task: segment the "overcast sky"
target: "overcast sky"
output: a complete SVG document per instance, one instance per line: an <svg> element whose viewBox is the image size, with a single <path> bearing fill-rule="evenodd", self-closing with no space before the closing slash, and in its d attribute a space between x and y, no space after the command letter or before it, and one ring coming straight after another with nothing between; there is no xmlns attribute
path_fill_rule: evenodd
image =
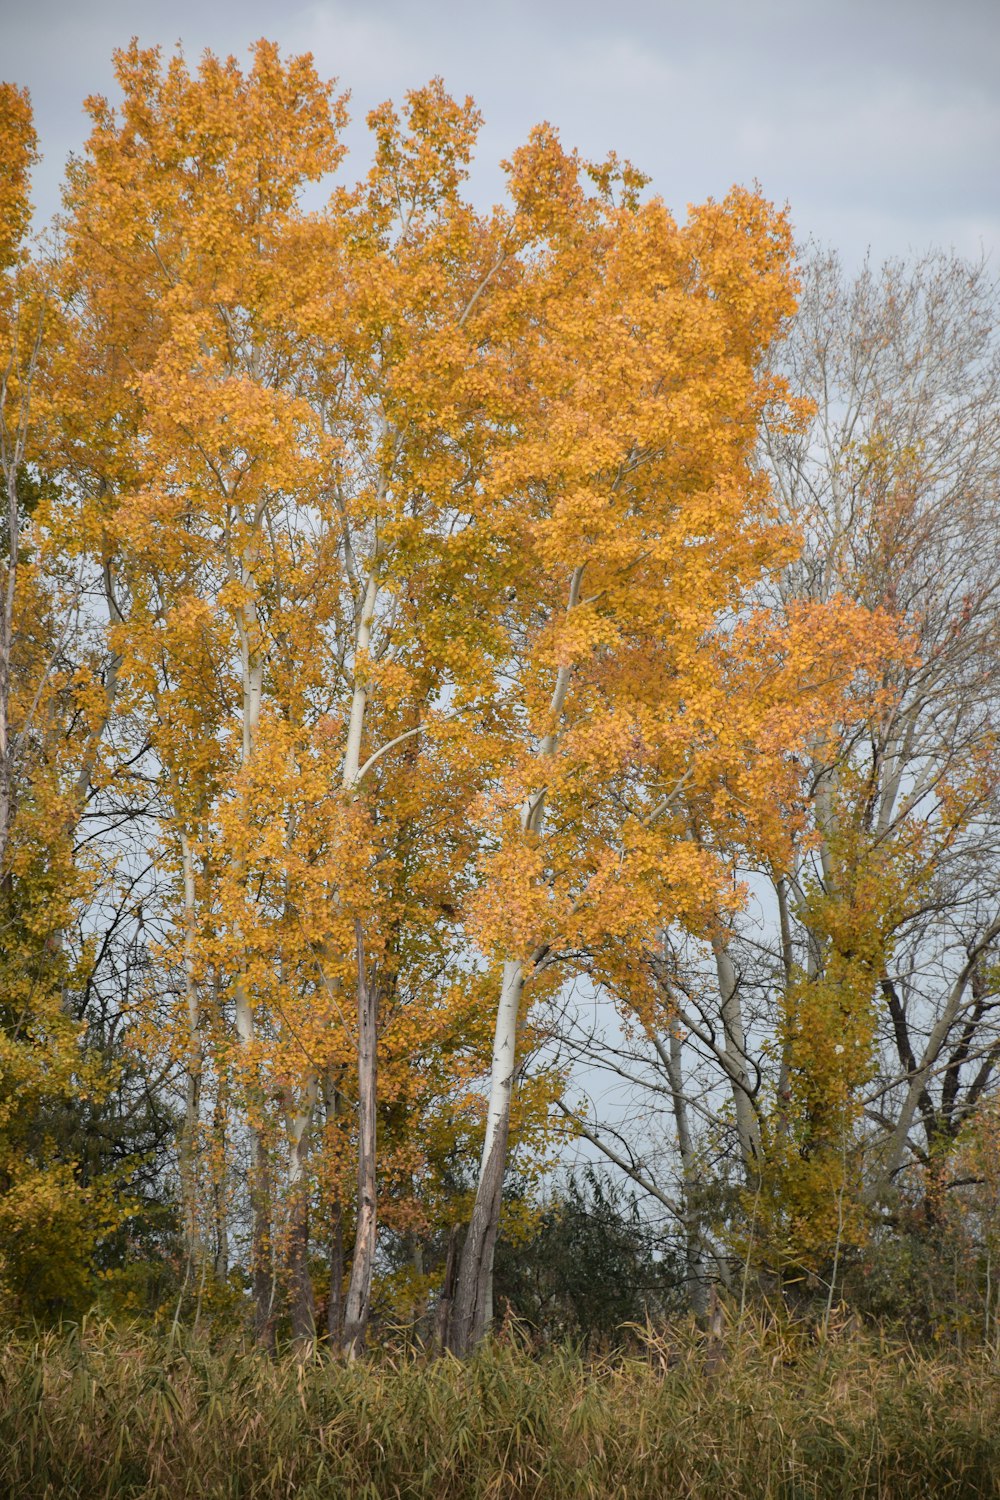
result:
<svg viewBox="0 0 1000 1500"><path fill-rule="evenodd" d="M0 0L0 77L30 87L45 161L35 180L40 218L53 212L66 154L80 147L88 128L81 101L88 92L114 93L110 53L133 35L169 50L180 40L191 62L206 48L244 58L252 40L266 34L288 51L311 51L325 76L337 76L352 95L352 144L365 151L363 116L372 105L441 73L452 92L473 94L485 117L473 190L484 201L499 194L497 164L541 118L556 124L565 143L597 156L613 148L643 168L672 209L757 179L771 198L790 203L797 233L839 246L852 263L869 247L876 259L938 245L1000 259L1000 0L571 0L496 0L488 6L441 0L92 0Z"/></svg>

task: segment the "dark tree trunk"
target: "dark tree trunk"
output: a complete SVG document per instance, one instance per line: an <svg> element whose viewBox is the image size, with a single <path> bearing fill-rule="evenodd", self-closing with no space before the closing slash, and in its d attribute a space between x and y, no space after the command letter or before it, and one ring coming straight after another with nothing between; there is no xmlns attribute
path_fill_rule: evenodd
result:
<svg viewBox="0 0 1000 1500"><path fill-rule="evenodd" d="M448 1346L455 1355L463 1358L484 1338L492 1312L492 1280L494 1253L498 1233L506 1159L509 1121L505 1119L495 1136L490 1154L482 1168L473 1212L463 1248L454 1303L451 1310Z"/></svg>
<svg viewBox="0 0 1000 1500"><path fill-rule="evenodd" d="M250 1184L252 1223L252 1243L251 1248L254 1309L254 1337L258 1346L273 1354L275 1347L274 1310L274 1281L272 1261L271 1190L270 1165L266 1148L255 1130L252 1135Z"/></svg>
<svg viewBox="0 0 1000 1500"><path fill-rule="evenodd" d="M344 1303L344 1244L343 1207L339 1185L334 1188L328 1223L328 1244L329 1290L326 1307L326 1335L331 1347L340 1348L343 1325ZM333 1173L337 1173L340 1158L341 1098L338 1086L337 1071L331 1070L324 1083L324 1096L326 1111L326 1134L329 1159Z"/></svg>
<svg viewBox="0 0 1000 1500"><path fill-rule="evenodd" d="M343 1289L344 1267L343 1212L339 1197L334 1200L331 1211L329 1253L330 1290L327 1305L327 1336L332 1346L339 1347L343 1328Z"/></svg>
<svg viewBox="0 0 1000 1500"><path fill-rule="evenodd" d="M436 1347L442 1351L449 1347L451 1316L453 1307L458 1264L458 1226L452 1226L449 1232L443 1282L435 1323Z"/></svg>
<svg viewBox="0 0 1000 1500"><path fill-rule="evenodd" d="M309 1207L307 1186L303 1181L296 1188L291 1210L289 1229L288 1258L291 1324L293 1339L299 1349L314 1342L316 1333L315 1300L309 1269Z"/></svg>

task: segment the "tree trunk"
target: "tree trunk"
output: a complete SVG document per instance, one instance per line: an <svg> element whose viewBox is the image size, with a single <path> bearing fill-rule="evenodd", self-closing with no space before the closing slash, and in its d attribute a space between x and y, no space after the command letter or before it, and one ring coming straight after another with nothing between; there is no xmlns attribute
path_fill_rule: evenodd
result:
<svg viewBox="0 0 1000 1500"><path fill-rule="evenodd" d="M14 623L19 561L20 515L17 483L19 471L24 458L27 431L26 412L14 409L14 426L9 423L7 411L8 392L17 385L9 381L10 368L0 382L0 477L3 481L7 537L0 592L0 875L7 875L7 853L14 815L14 767L16 739L10 720ZM23 398L26 403L33 377L35 361L34 357L28 369Z"/></svg>
<svg viewBox="0 0 1000 1500"><path fill-rule="evenodd" d="M202 1073L202 1056L199 995L195 969L196 911L196 895L193 857L187 834L181 833L184 913L184 954L185 988L188 1017L187 1053L185 1061L185 1112L179 1147L179 1169L185 1252L190 1270L196 1273L204 1252L199 1216L197 1159L200 1120Z"/></svg>
<svg viewBox="0 0 1000 1500"><path fill-rule="evenodd" d="M274 1350L274 1281L272 1261L272 1198L270 1162L262 1125L256 1124L251 1114L247 1127L250 1144L249 1183L249 1200L251 1224L251 1269L254 1303L254 1333L256 1342L262 1347ZM235 986L235 1015L237 1032L243 1049L249 1050L253 1043L255 1032L254 1014L244 985L241 979ZM251 1085L251 1097L260 1091Z"/></svg>
<svg viewBox="0 0 1000 1500"><path fill-rule="evenodd" d="M451 1317L454 1301L456 1276L458 1264L457 1244L458 1238L458 1228L454 1224L449 1231L443 1281L435 1322L435 1342L437 1349L443 1351L449 1347Z"/></svg>
<svg viewBox="0 0 1000 1500"><path fill-rule="evenodd" d="M326 1308L326 1336L332 1347L340 1348L343 1320L344 1239L343 1234L343 1208L339 1184L341 1097L335 1074L340 1071L331 1069L323 1083L326 1118L327 1157L335 1176L335 1181L328 1222L328 1245L329 1291Z"/></svg>
<svg viewBox="0 0 1000 1500"><path fill-rule="evenodd" d="M273 1260L271 1167L262 1121L258 1125L251 1119L248 1124L250 1155L251 1270L254 1302L254 1333L257 1344L273 1353L275 1337L274 1324L275 1282ZM248 767L254 752L263 703L264 662L253 578L245 565L228 557L230 576L248 592L246 603L235 611L235 618L240 644L243 705L241 766ZM234 988L236 1030L244 1053L251 1051L256 1034L253 1006L244 981L239 976ZM252 1063L253 1072L248 1091L259 1108L262 1103L256 1065Z"/></svg>
<svg viewBox="0 0 1000 1500"><path fill-rule="evenodd" d="M271 1188L270 1160L260 1132L252 1128L250 1172L252 1286L254 1307L254 1339L258 1346L272 1354L275 1349L274 1306L275 1287L272 1261Z"/></svg>
<svg viewBox="0 0 1000 1500"><path fill-rule="evenodd" d="M212 1183L214 1238L214 1274L216 1282L221 1285L226 1282L229 1272L229 1240L228 1229L227 1168L227 1105L224 1082L220 1077L217 1086L217 1093L213 1116L213 1142Z"/></svg>
<svg viewBox="0 0 1000 1500"><path fill-rule="evenodd" d="M369 1314L377 1225L376 1174L376 1098L377 992L367 981L363 932L360 920L356 920L358 1060L358 1173L356 1234L350 1281L345 1304L342 1347L352 1359L363 1351ZM357 785L368 693L367 680L356 669L342 780L343 789L350 794ZM362 599L356 637L356 660L369 650L378 594L377 548Z"/></svg>
<svg viewBox="0 0 1000 1500"><path fill-rule="evenodd" d="M667 1047L660 1052L666 1067L674 1112L683 1183L683 1193L685 1260L685 1285L689 1304L699 1322L705 1321L708 1309L708 1284L705 1276L704 1257L704 1238L701 1209L697 1200L700 1184L696 1157L688 1113L688 1103L684 1088L682 1065L682 1041L676 1026L671 1029Z"/></svg>
<svg viewBox="0 0 1000 1500"><path fill-rule="evenodd" d="M377 987L370 983L366 970L362 924L356 921L358 983L357 994L358 1029L358 1200L354 1254L344 1316L343 1348L352 1358L363 1351L369 1313L377 1227L376 1174L377 1027Z"/></svg>
<svg viewBox="0 0 1000 1500"><path fill-rule="evenodd" d="M726 1045L726 1065L730 1080L741 1155L747 1182L754 1185L759 1172L760 1127L750 1088L745 1034L737 976L723 939L715 937L713 943L721 1001L721 1014Z"/></svg>
<svg viewBox="0 0 1000 1500"><path fill-rule="evenodd" d="M517 1022L524 981L524 966L519 960L504 963L501 998L498 1010L491 1070L491 1087L480 1173L474 1208L462 1254L456 1294L450 1321L449 1348L461 1358L483 1338L491 1312L493 1259L498 1231L509 1130L512 1092L516 1064L515 1057Z"/></svg>
<svg viewBox="0 0 1000 1500"><path fill-rule="evenodd" d="M313 1347L316 1334L315 1300L309 1268L309 1188L306 1166L309 1132L317 1091L315 1080L310 1080L305 1107L293 1115L289 1098L286 1110L286 1123L290 1144L289 1205L287 1247L287 1263L292 1334L297 1352L301 1353Z"/></svg>
<svg viewBox="0 0 1000 1500"><path fill-rule="evenodd" d="M774 874L773 881L777 899L784 989L787 996L791 991L794 974L794 953L791 918L788 901L788 887L786 878ZM777 1094L777 1132L780 1137L787 1137L790 1128L789 1107L792 1089L791 1070L792 1057L787 1031L783 1040Z"/></svg>
<svg viewBox="0 0 1000 1500"><path fill-rule="evenodd" d="M508 960L504 965L491 1068L491 1087L486 1129L475 1203L463 1250L451 1322L450 1345L453 1352L463 1357L483 1336L492 1318L492 1282L494 1251L498 1233L509 1131L511 1099L516 1065L515 1056L518 1015L525 979L523 960ZM561 723L573 669L569 662L559 666L549 707L550 727L536 748L535 758L543 762L555 753L559 744ZM543 784L526 798L521 810L521 833L542 837L547 791ZM575 567L570 577L567 616L578 607L585 565Z"/></svg>
<svg viewBox="0 0 1000 1500"><path fill-rule="evenodd" d="M300 1185L291 1199L288 1246L288 1265L290 1280L290 1313L293 1340L297 1351L301 1352L313 1345L316 1335L315 1300L309 1269L309 1230L308 1195Z"/></svg>
<svg viewBox="0 0 1000 1500"><path fill-rule="evenodd" d="M340 1347L343 1327L343 1288L344 1266L343 1209L339 1196L334 1199L330 1216L329 1263L330 1286L327 1307L327 1337L332 1347Z"/></svg>

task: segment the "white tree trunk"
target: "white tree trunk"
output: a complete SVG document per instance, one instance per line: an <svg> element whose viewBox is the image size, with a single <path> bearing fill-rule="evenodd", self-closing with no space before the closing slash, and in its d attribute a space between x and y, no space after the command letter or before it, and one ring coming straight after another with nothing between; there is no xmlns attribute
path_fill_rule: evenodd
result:
<svg viewBox="0 0 1000 1500"><path fill-rule="evenodd" d="M180 1181L186 1252L192 1270L198 1266L204 1251L199 1219L197 1160L203 1063L200 1024L200 1001L195 967L196 917L196 891L193 855L187 833L181 832L181 845L183 888L185 992L188 1030L185 1063L185 1114L180 1146Z"/></svg>
<svg viewBox="0 0 1000 1500"><path fill-rule="evenodd" d="M272 1347L275 1284L273 1264L271 1182L270 1162L261 1127L250 1119L248 1124L250 1147L249 1179L251 1220L251 1267L255 1314L255 1338L261 1346ZM243 703L242 763L245 768L253 757L262 710L264 667L260 627L256 606L252 599L235 613L240 642ZM237 1035L245 1054L252 1049L256 1031L253 1004L241 975L237 974L234 986L234 1004ZM242 568L238 576L244 585L252 585L252 577ZM252 1081L251 1092L257 1091Z"/></svg>
<svg viewBox="0 0 1000 1500"><path fill-rule="evenodd" d="M358 779L360 756L368 698L368 684L364 670L358 667L357 658L370 650L371 635L378 595L375 562L367 581L356 638L354 682L343 773L343 785L346 791L353 789Z"/></svg>
<svg viewBox="0 0 1000 1500"><path fill-rule="evenodd" d="M463 1249L448 1342L453 1352L463 1356L483 1337L492 1316L492 1277L494 1252L498 1231L507 1153L512 1093L516 1067L516 1040L520 1005L526 978L525 959L511 956L503 964L493 1048L486 1128L475 1205ZM571 663L559 666L549 707L549 727L536 748L536 759L543 760L557 751L561 721L573 669ZM543 785L528 795L521 809L521 832L542 836L547 791ZM567 615L578 606L584 569L582 565L571 571Z"/></svg>
<svg viewBox="0 0 1000 1500"><path fill-rule="evenodd" d="M704 1239L701 1208L697 1200L700 1186L699 1173L690 1123L682 1069L682 1043L678 1028L671 1029L666 1048L658 1042L657 1050L664 1064L670 1089L682 1172L685 1252L685 1279L689 1304L698 1319L706 1317L708 1303L708 1287L704 1267Z"/></svg>

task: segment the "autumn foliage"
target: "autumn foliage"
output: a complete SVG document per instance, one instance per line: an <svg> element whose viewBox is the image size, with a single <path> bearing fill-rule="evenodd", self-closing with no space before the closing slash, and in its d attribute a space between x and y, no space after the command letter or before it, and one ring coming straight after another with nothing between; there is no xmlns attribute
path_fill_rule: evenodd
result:
<svg viewBox="0 0 1000 1500"><path fill-rule="evenodd" d="M799 887L813 957L789 962L776 1014L782 1077L772 1100L738 1096L743 1195L729 1247L756 1242L780 1271L865 1237L861 1098L875 1071L876 996L899 923L927 879L917 831L877 848L851 818L816 824L815 766L890 708L893 676L920 659L899 601L846 586L807 597L787 589L805 537L759 460L762 429L794 443L813 415L770 354L794 314L797 286L788 219L757 192L738 188L676 220L630 164L584 161L543 124L509 159L504 203L484 211L466 185L481 118L436 81L370 114L371 165L356 182L345 176L346 94L262 40L247 67L206 54L196 67L133 44L115 56L120 102L90 99L91 137L68 171L57 256L29 256L27 179L35 148L27 97L9 85L0 94L0 348L5 509L0 667L0 890L4 989L0 1033L0 1277L21 1309L72 1301L114 1237L134 1233L140 1150L90 1168L64 1120L155 1077L170 1143L176 1304L228 1313L249 1298L257 1339L328 1337L360 1350L377 1281L403 1318L438 1313L437 1336L463 1354L487 1329L505 1169L514 1150L522 1189L556 1149L566 1069L531 1061L552 1038L552 1002L575 981L602 989L640 1037L683 1028L684 942L726 965L754 866L782 878L823 835L826 879ZM737 1084L747 1037L727 1023L729 1083ZM111 1032L104 987L111 969L121 983ZM845 808L860 795L846 767L835 791Z"/></svg>

